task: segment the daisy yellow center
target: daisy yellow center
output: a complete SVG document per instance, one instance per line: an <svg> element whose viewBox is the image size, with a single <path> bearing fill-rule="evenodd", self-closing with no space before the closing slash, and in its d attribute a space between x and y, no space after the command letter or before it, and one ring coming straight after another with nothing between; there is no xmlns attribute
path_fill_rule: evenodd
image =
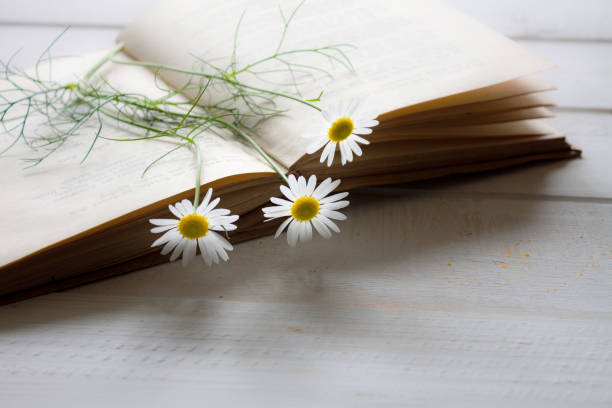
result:
<svg viewBox="0 0 612 408"><path fill-rule="evenodd" d="M351 134L354 129L354 123L350 118L346 117L342 117L334 121L328 131L328 136L331 141L336 142L340 142L348 138Z"/></svg>
<svg viewBox="0 0 612 408"><path fill-rule="evenodd" d="M203 237L207 234L209 228L209 224L207 219L203 216L198 214L190 214L181 218L178 224L178 230L183 237L190 239L195 239Z"/></svg>
<svg viewBox="0 0 612 408"><path fill-rule="evenodd" d="M296 200L291 207L291 214L295 220L302 221L302 222L309 221L315 217L318 214L320 207L319 203L314 197L301 197Z"/></svg>

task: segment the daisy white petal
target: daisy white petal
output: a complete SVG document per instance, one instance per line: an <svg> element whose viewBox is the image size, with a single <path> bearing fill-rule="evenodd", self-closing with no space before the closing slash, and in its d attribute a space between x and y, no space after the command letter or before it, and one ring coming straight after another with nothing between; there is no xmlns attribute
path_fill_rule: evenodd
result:
<svg viewBox="0 0 612 408"><path fill-rule="evenodd" d="M227 261L229 258L226 251L217 243L215 243L215 251L219 258L224 261Z"/></svg>
<svg viewBox="0 0 612 408"><path fill-rule="evenodd" d="M333 162L334 157L335 153L335 144L331 143L328 144L329 150L327 158L327 166L330 167Z"/></svg>
<svg viewBox="0 0 612 408"><path fill-rule="evenodd" d="M151 233L158 233L170 230L171 229L176 228L176 225L167 225L163 226L159 226L155 227L150 230Z"/></svg>
<svg viewBox="0 0 612 408"><path fill-rule="evenodd" d="M299 242L312 240L313 228L321 235L326 238L331 237L331 231L339 232L338 227L328 218L345 219L344 215L336 210L346 207L349 203L341 200L349 194L345 192L326 197L340 184L340 180L326 179L317 186L316 176L312 175L307 180L302 176L296 179L293 175L289 178L290 184L289 188L281 189L285 193L285 197L292 197L289 201L277 198L271 198L271 201L278 205L263 208L264 217L268 219L286 218L276 231L275 238L279 237L286 229L288 244L293 247Z"/></svg>
<svg viewBox="0 0 612 408"><path fill-rule="evenodd" d="M318 122L327 122L327 126L321 129L321 123L316 123L312 130L305 133L314 140L308 144L306 151L309 154L313 154L323 148L320 158L321 163L325 162L329 168L333 163L334 153L337 146L341 155L341 164L344 165L353 160L353 153L361 157L362 151L355 143L370 144L367 140L356 135L366 135L372 133L372 127L376 126L380 123L375 119L376 115L372 113L360 113L359 110L360 101L354 99L347 101L339 101L337 105L321 111L323 121Z"/></svg>
<svg viewBox="0 0 612 408"><path fill-rule="evenodd" d="M179 219L183 217L183 214L177 209L172 205L169 205L169 209L171 213Z"/></svg>
<svg viewBox="0 0 612 408"><path fill-rule="evenodd" d="M292 205L292 201L291 203L290 201L275 197L273 197L269 200L273 203L281 206L286 205Z"/></svg>
<svg viewBox="0 0 612 408"><path fill-rule="evenodd" d="M208 217L210 225L213 226L224 226L228 227L233 226L233 223L237 221L240 217L237 215L227 215L229 216L224 216Z"/></svg>
<svg viewBox="0 0 612 408"><path fill-rule="evenodd" d="M306 181L304 177L299 177L298 180L298 194L301 196L306 195Z"/></svg>
<svg viewBox="0 0 612 408"><path fill-rule="evenodd" d="M347 160L348 162L352 162L353 160L353 151L351 147L350 142L348 139L344 144L347 155Z"/></svg>
<svg viewBox="0 0 612 408"><path fill-rule="evenodd" d="M291 200L289 205L276 205L268 207L264 207L262 210L264 213L275 212L283 210L290 210L291 206L294 203Z"/></svg>
<svg viewBox="0 0 612 408"><path fill-rule="evenodd" d="M362 150L359 146L357 142L355 141L353 137L352 137L347 140L347 142L348 144L351 149L355 154L355 155L360 156L362 155Z"/></svg>
<svg viewBox="0 0 612 408"><path fill-rule="evenodd" d="M197 249L197 241L195 240L184 240L186 241L186 245L184 250L182 259L182 263L184 267L188 265L195 257Z"/></svg>
<svg viewBox="0 0 612 408"><path fill-rule="evenodd" d="M327 239L331 238L332 235L329 229L325 224L320 221L318 217L316 217L311 221L313 226L320 235Z"/></svg>
<svg viewBox="0 0 612 408"><path fill-rule="evenodd" d="M215 233L215 235L211 234L210 238L207 242L211 247L214 254L213 259L217 264L219 262L219 258L224 261L227 261L229 258L224 247L223 246L220 240L222 239L224 240L221 236Z"/></svg>
<svg viewBox="0 0 612 408"><path fill-rule="evenodd" d="M309 241L312 240L312 228L311 221L300 223L304 225L303 230L304 228L303 237L305 241Z"/></svg>
<svg viewBox="0 0 612 408"><path fill-rule="evenodd" d="M358 143L365 144L363 145L368 145L371 143L368 140L356 135L353 135L353 140Z"/></svg>
<svg viewBox="0 0 612 408"><path fill-rule="evenodd" d="M281 191L286 198L293 201L297 198L286 185L281 185L280 188Z"/></svg>
<svg viewBox="0 0 612 408"><path fill-rule="evenodd" d="M207 215L211 210L215 208L218 203L219 203L220 199L218 196L217 198L213 199L204 210L203 213L203 215Z"/></svg>
<svg viewBox="0 0 612 408"><path fill-rule="evenodd" d="M302 222L295 222L297 231L298 241L299 242L305 242L304 225L306 223Z"/></svg>
<svg viewBox="0 0 612 408"><path fill-rule="evenodd" d="M343 164L347 162L351 162L353 159L352 151L349 146L347 142L343 142L345 143L340 144L342 155L342 159L344 162Z"/></svg>
<svg viewBox="0 0 612 408"><path fill-rule="evenodd" d="M214 231L232 231L237 228L233 223L239 219L238 215L231 215L229 210L221 208L215 209L220 199L216 198L211 201L212 189L208 189L203 201L196 209L188 199L168 206L170 211L178 219L153 219L149 221L156 226L150 230L154 233L166 232L151 245L156 246L165 244L161 252L162 256L171 253L170 261L174 261L182 255L182 262L184 266L190 263L195 257L199 246L202 257L207 264L218 263L220 258L224 260L228 259L225 249L232 250L232 245Z"/></svg>
<svg viewBox="0 0 612 408"><path fill-rule="evenodd" d="M262 209L265 215L268 214L276 214L281 213L290 212L290 208L288 205L287 207L283 206L276 206L272 207L267 207Z"/></svg>
<svg viewBox="0 0 612 408"><path fill-rule="evenodd" d="M221 218L222 219L210 219L211 223L210 221L211 226L209 228L210 230L221 231L232 231L238 228L237 227L236 225L232 224L232 218L225 219Z"/></svg>
<svg viewBox="0 0 612 408"><path fill-rule="evenodd" d="M321 200L325 198L329 193L338 187L341 182L341 180L339 179L332 182L331 178L327 178L313 193L313 197L314 197L319 200ZM326 181L329 180L328 184Z"/></svg>
<svg viewBox="0 0 612 408"><path fill-rule="evenodd" d="M208 205L210 201L210 199L212 195L212 188L209 188L205 196L202 200L202 201L198 207L198 211L196 212L200 213L204 211L204 210Z"/></svg>
<svg viewBox="0 0 612 408"><path fill-rule="evenodd" d="M189 239L183 238L179 241L179 243L178 244L173 251L170 257L170 261L172 262L176 260L182 253L187 244L188 240Z"/></svg>
<svg viewBox="0 0 612 408"><path fill-rule="evenodd" d="M343 143L338 143L338 146L340 151L341 157L340 155L341 163L344 166L346 163L347 156L345 150L346 145ZM329 165L328 166L329 168Z"/></svg>
<svg viewBox="0 0 612 408"><path fill-rule="evenodd" d="M192 203L188 200L187 199L183 199L181 202L186 212L186 213L190 213L194 212L194 208Z"/></svg>
<svg viewBox="0 0 612 408"><path fill-rule="evenodd" d="M228 209L224 209L220 208L219 209L215 209L210 211L206 214L208 218L211 218L219 216L225 216L230 214L230 212Z"/></svg>
<svg viewBox="0 0 612 408"><path fill-rule="evenodd" d="M290 209L283 209L276 211L272 211L264 213L264 217L269 218L276 218L285 216L289 216L292 214L291 213Z"/></svg>
<svg viewBox="0 0 612 408"><path fill-rule="evenodd" d="M211 231L220 231L227 232L232 231L237 229L237 227L235 225L231 224L227 224L225 225L216 225L210 228Z"/></svg>
<svg viewBox="0 0 612 408"><path fill-rule="evenodd" d="M356 135L367 135L372 133L372 129L366 128L357 128L353 130L353 134Z"/></svg>
<svg viewBox="0 0 612 408"><path fill-rule="evenodd" d="M319 200L323 198L329 191L327 193L323 193L328 187L332 182L332 178L328 177L317 186L313 192L312 196L317 199Z"/></svg>
<svg viewBox="0 0 612 408"><path fill-rule="evenodd" d="M328 227L333 231L337 233L341 232L340 231L336 224L333 221L326 217L322 215L320 215L316 218Z"/></svg>
<svg viewBox="0 0 612 408"><path fill-rule="evenodd" d="M178 220L170 219L150 219L149 222L154 225L162 226L169 225L176 225L178 224Z"/></svg>
<svg viewBox="0 0 612 408"><path fill-rule="evenodd" d="M321 205L334 202L342 199L348 196L349 192L342 192L329 196L328 196L320 200L319 201Z"/></svg>
<svg viewBox="0 0 612 408"><path fill-rule="evenodd" d="M312 154L321 149L328 141L327 139L323 138L318 138L314 141L307 147L306 152L308 154Z"/></svg>
<svg viewBox="0 0 612 408"><path fill-rule="evenodd" d="M299 228L298 223L294 219L289 225L287 233L288 241L288 242L291 247L295 247L297 243L298 239Z"/></svg>
<svg viewBox="0 0 612 408"><path fill-rule="evenodd" d="M327 210L336 210L344 208L348 206L349 205L349 201L339 201L335 202L329 203L322 205L322 209Z"/></svg>
<svg viewBox="0 0 612 408"><path fill-rule="evenodd" d="M379 121L372 119L363 119L358 122L357 122L356 126L359 128L365 128L374 127L378 125L379 123Z"/></svg>
<svg viewBox="0 0 612 408"><path fill-rule="evenodd" d="M333 153L335 149L335 144L332 142L328 142L324 149L320 158L320 162L323 163L331 154L331 159L329 160L333 161Z"/></svg>
<svg viewBox="0 0 612 408"><path fill-rule="evenodd" d="M304 195L308 196L312 195L313 192L316 186L316 177L315 175L311 175L308 180L307 185L305 190Z"/></svg>
<svg viewBox="0 0 612 408"><path fill-rule="evenodd" d="M167 232L155 241L151 246L152 247L158 246L166 243L175 238L180 237L180 234L178 234L178 230L174 231L173 230Z"/></svg>
<svg viewBox="0 0 612 408"><path fill-rule="evenodd" d="M179 212L183 217L191 212L187 210L183 204L183 202L177 202L176 204L175 202L175 207Z"/></svg>
<svg viewBox="0 0 612 408"><path fill-rule="evenodd" d="M166 243L162 249L161 253L162 255L166 255L168 254L181 242L182 238L178 233L177 236Z"/></svg>
<svg viewBox="0 0 612 408"><path fill-rule="evenodd" d="M278 238L280 235L291 221L294 220L290 217L288 217L279 227L277 230L274 238ZM290 215L289 213L288 215Z"/></svg>
<svg viewBox="0 0 612 408"><path fill-rule="evenodd" d="M337 211L333 210L328 210L324 208L322 209L321 210L321 214L327 217L328 218L336 220L345 220L346 216L343 214Z"/></svg>
<svg viewBox="0 0 612 408"><path fill-rule="evenodd" d="M208 240L201 238L197 239L199 246L202 258L207 265L210 266L212 265L212 256L209 243L208 245L207 242Z"/></svg>
<svg viewBox="0 0 612 408"><path fill-rule="evenodd" d="M310 221L306 221L308 222L300 222L299 225L299 233L300 241L303 242L308 242L312 237L312 230L308 227L310 227ZM309 233L310 230L310 235Z"/></svg>
<svg viewBox="0 0 612 408"><path fill-rule="evenodd" d="M224 261L228 261L229 257L227 254L227 252L221 248L217 251L217 252L220 258Z"/></svg>
<svg viewBox="0 0 612 408"><path fill-rule="evenodd" d="M228 251L232 251L233 247L224 237L220 235L215 233L216 234L211 234L211 235L218 243L220 247L221 248Z"/></svg>
<svg viewBox="0 0 612 408"><path fill-rule="evenodd" d="M219 262L219 258L217 248L217 246L213 239L209 237L209 238L210 239L206 240L206 244L208 247L209 253L211 257L212 262L216 264L220 263Z"/></svg>
<svg viewBox="0 0 612 408"><path fill-rule="evenodd" d="M294 195L297 191L297 180L293 174L291 174L288 176L289 186L292 192L294 192Z"/></svg>

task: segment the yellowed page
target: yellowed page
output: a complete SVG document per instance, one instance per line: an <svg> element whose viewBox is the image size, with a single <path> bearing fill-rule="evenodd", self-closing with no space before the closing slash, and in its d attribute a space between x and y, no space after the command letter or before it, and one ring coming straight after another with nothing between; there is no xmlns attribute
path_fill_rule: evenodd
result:
<svg viewBox="0 0 612 408"><path fill-rule="evenodd" d="M0 168L2 196L0 203L2 245L0 245L0 266L56 242L159 200L194 187L195 161L190 151L181 149L156 165L142 178L141 173L151 161L175 146L163 141L116 142L100 140L84 164L79 164L90 145L95 129L91 128L68 142L54 154L37 166L30 169L24 169L25 164L19 158L35 157L37 153L18 145L0 158ZM203 158L202 184L234 174L270 171L269 167L250 149L230 136L226 139L211 133L201 138L200 143ZM154 83L152 74L147 69L122 66L106 70L105 75L112 84L122 90L143 93L153 97L159 92ZM58 74L57 79L65 78L67 83L82 75L99 56L64 61L60 64L55 63L53 71ZM104 128L103 136L116 138L135 137L125 131L115 128L110 124ZM0 132L0 146L6 147L13 138Z"/></svg>
<svg viewBox="0 0 612 408"><path fill-rule="evenodd" d="M477 103L492 101L514 97L518 97L538 92L549 91L555 89L553 85L549 83L536 74L532 74L497 84L433 100L401 108L384 114L380 119L387 120L400 119L410 114L426 112L433 110L455 107Z"/></svg>
<svg viewBox="0 0 612 408"><path fill-rule="evenodd" d="M440 123L447 120L454 121L464 117L473 117L478 118L500 113L542 107L551 107L555 105L553 101L540 92L533 93L484 102L480 102L463 105L413 113L393 120L388 120L378 127L377 132L382 127L393 127L408 126L424 122L440 121ZM547 111L542 117L549 116Z"/></svg>
<svg viewBox="0 0 612 408"><path fill-rule="evenodd" d="M376 142L401 139L422 140L457 138L461 139L506 137L534 135L556 134L556 130L541 119L524 119L498 123L472 124L463 125L459 124L450 127L440 126L416 127L407 127L387 128L381 130Z"/></svg>
<svg viewBox="0 0 612 408"><path fill-rule="evenodd" d="M313 0L305 2L293 21L283 50L309 48L340 43L349 43L357 47L348 52L357 74L353 75L336 68L334 81L320 81L304 91L304 96L315 97L324 88L328 103L349 97L367 97L366 106L380 113L393 111L403 107L503 82L549 68L550 64L515 43L436 1L428 0L352 0L338 1ZM193 54L225 67L230 60L235 26L242 12L246 10L238 43L238 61L244 64L274 53L282 26L278 8L280 3L287 15L299 1L259 0L255 2L246 0L162 0L148 12L138 18L123 31L119 39L126 43L127 51L138 59L161 62L190 69L194 66ZM308 127L315 112L291 103L292 110L290 114L266 123L262 126L258 140L268 151L288 167L304 153L306 142L298 138ZM184 84L184 77L165 72L165 77L176 85ZM247 81L251 79L240 74L239 79Z"/></svg>

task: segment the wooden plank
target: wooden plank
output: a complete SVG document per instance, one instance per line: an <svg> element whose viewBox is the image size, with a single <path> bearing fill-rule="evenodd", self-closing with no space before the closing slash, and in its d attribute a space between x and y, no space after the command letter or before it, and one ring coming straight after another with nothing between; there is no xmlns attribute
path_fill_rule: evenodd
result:
<svg viewBox="0 0 612 408"><path fill-rule="evenodd" d="M612 89L610 89L609 72L612 72L612 44L602 43L563 43L532 41L520 41L524 46L556 63L558 67L542 75L560 89L550 94L559 106L583 109L612 110ZM16 27L0 26L0 58L5 60L17 50L22 49L15 59L16 63L25 67L33 65L39 55L63 30L58 27ZM65 33L53 48L57 55L76 55L111 47L118 32L116 29L90 29L74 27Z"/></svg>
<svg viewBox="0 0 612 408"><path fill-rule="evenodd" d="M608 0L588 0L577 2L573 0L505 0L492 2L488 0L443 0L448 4L471 16L477 20L510 37L561 40L571 39L573 40L608 41L612 40L612 9Z"/></svg>
<svg viewBox="0 0 612 408"><path fill-rule="evenodd" d="M529 196L546 196L612 199L612 179L609 175L611 171L612 144L609 139L612 132L612 114L561 111L556 118L546 120L567 136L568 140L583 151L582 158L529 165L488 173L450 178L425 182L413 183L398 188L409 191L413 190L436 191L443 190L448 191L495 194L515 194Z"/></svg>
<svg viewBox="0 0 612 408"><path fill-rule="evenodd" d="M153 3L151 0L107 0L103 2L87 2L76 0L57 0L51 1L29 0L20 0L17 7L15 2L11 0L0 0L0 8L3 12L0 18L0 24L41 25L55 25L106 26L118 28L128 23Z"/></svg>
<svg viewBox="0 0 612 408"><path fill-rule="evenodd" d="M445 2L508 36L524 38L556 39L612 40L612 10L607 0L588 0L578 3L574 0L540 0L536 2L529 0L497 0L493 6L489 0L446 0ZM20 0L18 8L13 0L0 0L0 8L3 12L0 18L0 23L17 23L65 25L101 25L117 27L125 25L151 4L151 0L132 0L128 1L110 0L103 2L85 2L77 0L55 0L51 2L44 2L37 0Z"/></svg>
<svg viewBox="0 0 612 408"><path fill-rule="evenodd" d="M28 68L34 65L37 59L54 40L61 36L52 48L53 55L57 57L64 56L77 56L85 53L98 51L112 47L119 29L97 28L88 28L72 27L62 35L65 27L26 26L0 26L0 60L6 61L18 51L13 60L16 65L24 68Z"/></svg>
<svg viewBox="0 0 612 408"><path fill-rule="evenodd" d="M46 400L52 407L83 401L89 406L163 405L207 400L207 405L304 406L439 406L451 401L457 406L567 407L582 404L592 407L607 407L612 401L612 266L612 205L605 203L472 197L453 193L428 194L405 197L361 197L353 195L341 233L333 242L320 239L291 251L283 239L266 238L238 246L229 263L209 269L198 263L184 270L176 262L63 293L38 298L0 309L2 363L0 367L0 404L34 406ZM47 398L50 389L71 389Z"/></svg>
<svg viewBox="0 0 612 408"><path fill-rule="evenodd" d="M586 152L583 160L521 169L477 180L462 178L462 186L422 187L428 192L408 191L408 197L360 198L353 193L342 235L333 241L318 240L292 252L282 240L263 239L238 246L230 262L210 270L197 265L186 270L171 264L83 288L0 308L0 406L127 406L182 406L206 400L207 405L276 406L368 406L410 405L503 406L612 406L612 277L610 182L604 178L609 172L611 115L563 111L554 123ZM610 39L610 8L602 0L575 2L567 0L515 1L451 0L458 7L474 7L471 15L520 37ZM528 41L524 43L562 66L551 78L562 88L556 97L567 108L609 110L610 45ZM84 23L115 24L135 2L117 3L111 16L102 16L108 5L70 1L41 3L25 0L19 6L0 0L4 19L43 10L39 22L55 24L70 14L61 5L96 11ZM20 42L38 49L23 58L27 66L53 36L48 32L36 39L36 30L0 26L0 56L7 56ZM97 41L84 30L61 52L73 55L111 46L115 31L104 30Z"/></svg>
<svg viewBox="0 0 612 408"><path fill-rule="evenodd" d="M612 70L612 43L557 42L543 41L520 41L520 43L536 53L548 59L558 66L553 69L541 74L559 89L549 95L560 107L603 110L612 111L612 84L610 80L610 74Z"/></svg>

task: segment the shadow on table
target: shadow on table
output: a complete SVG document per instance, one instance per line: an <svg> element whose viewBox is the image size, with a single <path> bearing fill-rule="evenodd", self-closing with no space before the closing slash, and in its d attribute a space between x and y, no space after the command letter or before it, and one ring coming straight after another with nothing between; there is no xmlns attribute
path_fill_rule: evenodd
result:
<svg viewBox="0 0 612 408"><path fill-rule="evenodd" d="M539 212L538 208L545 199L533 199L533 195L544 185L549 172L567 163L555 162L495 172L358 192L350 195L351 205L345 212L349 220L340 223L342 233L327 241L319 237L292 250L283 236L277 240L267 237L238 245L228 262L208 269L199 259L187 268L182 268L180 263L166 264L71 290L29 300L0 308L0 331L7 332L20 327L57 322L79 322L94 318L119 319L124 315L139 312L145 316L168 317L166 324L176 329L188 329L219 313L227 302L239 302L248 310L270 305L281 308L294 304L311 307L333 319L337 307L392 308L411 307L412 284L440 278L449 272L451 266L464 258L489 264L504 256L506 247L521 239ZM460 192L462 183L483 183L494 186L497 179L519 178L522 173L520 189L527 195ZM517 191L516 186L510 186L506 191Z"/></svg>

